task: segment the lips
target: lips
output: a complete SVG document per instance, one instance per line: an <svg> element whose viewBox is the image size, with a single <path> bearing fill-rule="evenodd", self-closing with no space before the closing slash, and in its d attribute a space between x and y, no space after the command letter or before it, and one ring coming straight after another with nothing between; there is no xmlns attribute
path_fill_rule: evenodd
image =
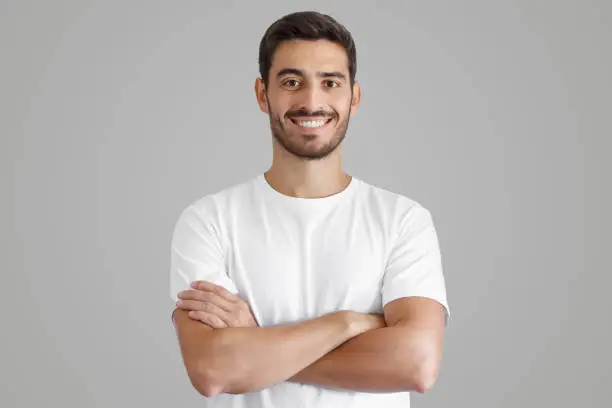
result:
<svg viewBox="0 0 612 408"><path fill-rule="evenodd" d="M320 129L324 127L332 121L333 117L290 117L289 120L295 125L299 128L303 130L315 130Z"/></svg>

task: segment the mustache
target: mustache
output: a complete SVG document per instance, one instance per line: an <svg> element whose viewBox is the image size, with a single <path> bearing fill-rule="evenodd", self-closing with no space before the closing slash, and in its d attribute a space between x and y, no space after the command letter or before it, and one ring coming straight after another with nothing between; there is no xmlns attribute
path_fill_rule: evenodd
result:
<svg viewBox="0 0 612 408"><path fill-rule="evenodd" d="M298 109L300 110L287 111L286 116L290 118L301 117L322 117L331 118L335 117L335 113L333 112L328 112L321 110L310 112L304 109Z"/></svg>

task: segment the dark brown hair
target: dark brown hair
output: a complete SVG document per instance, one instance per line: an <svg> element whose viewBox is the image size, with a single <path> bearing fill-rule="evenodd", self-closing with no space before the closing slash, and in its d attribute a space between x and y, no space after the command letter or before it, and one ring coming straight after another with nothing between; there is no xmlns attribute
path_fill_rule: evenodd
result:
<svg viewBox="0 0 612 408"><path fill-rule="evenodd" d="M265 32L260 43L259 52L259 71L265 85L268 86L269 73L274 53L279 45L284 41L297 40L318 40L323 39L331 41L343 46L347 53L350 84L354 84L356 72L356 49L354 41L350 32L333 18L328 15L313 11L303 11L288 14L272 23Z"/></svg>

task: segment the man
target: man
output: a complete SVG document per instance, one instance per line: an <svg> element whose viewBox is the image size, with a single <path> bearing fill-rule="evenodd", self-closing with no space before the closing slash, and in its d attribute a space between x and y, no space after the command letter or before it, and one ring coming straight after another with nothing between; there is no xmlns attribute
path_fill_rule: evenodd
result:
<svg viewBox="0 0 612 408"><path fill-rule="evenodd" d="M298 12L285 16L271 25L262 38L259 57L260 75L254 86L259 108L269 116L273 142L273 163L269 170L248 181L196 200L182 212L174 229L171 251L171 298L178 303L173 316L184 364L191 383L204 396L209 407L409 407L409 391L424 392L432 386L438 374L445 328L449 314L438 241L430 212L412 199L376 187L343 172L341 162L341 143L362 96L360 86L355 80L356 54L353 38L345 28L329 16L314 12Z"/></svg>

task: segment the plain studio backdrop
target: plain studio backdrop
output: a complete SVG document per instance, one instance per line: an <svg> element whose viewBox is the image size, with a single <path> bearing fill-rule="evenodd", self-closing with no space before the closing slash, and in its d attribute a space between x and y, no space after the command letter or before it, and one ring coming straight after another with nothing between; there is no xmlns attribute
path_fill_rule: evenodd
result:
<svg viewBox="0 0 612 408"><path fill-rule="evenodd" d="M412 394L414 407L600 407L608 405L612 366L610 231L610 191L612 168L605 160L611 149L611 3L606 1L393 1L389 2L319 1L217 2L193 1L4 1L0 3L1 266L0 407L199 407L202 401L187 379L170 316L173 304L169 296L169 247L172 229L182 209L197 198L253 177L269 168L272 153L268 117L258 110L253 92L259 40L269 24L288 12L309 9L330 13L353 32L358 52L358 80L364 89L361 108L351 122L343 150L345 169L358 178L417 200L431 210L438 231L452 316L445 340L441 372L435 387L424 395Z"/></svg>

